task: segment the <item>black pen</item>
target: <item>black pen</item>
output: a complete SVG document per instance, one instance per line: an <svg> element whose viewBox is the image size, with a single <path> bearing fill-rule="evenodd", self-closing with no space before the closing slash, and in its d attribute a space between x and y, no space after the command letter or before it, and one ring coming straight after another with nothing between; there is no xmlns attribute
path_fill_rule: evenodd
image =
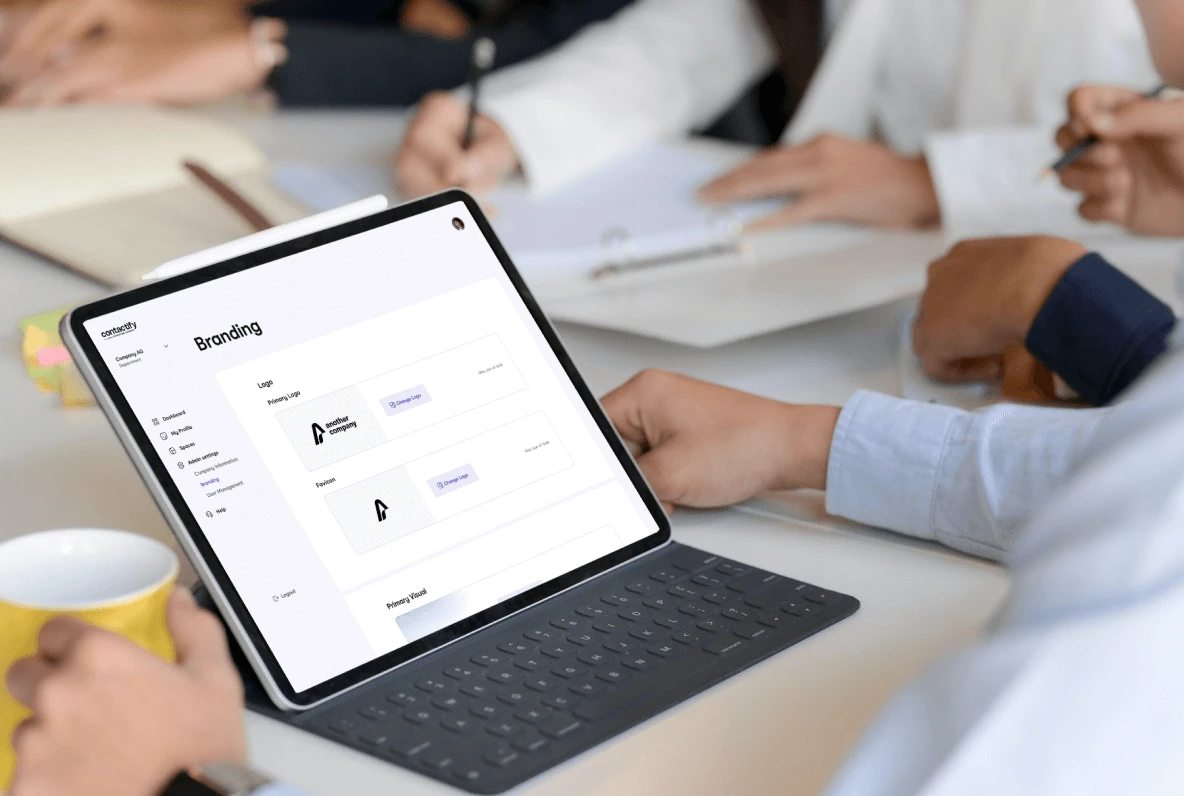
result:
<svg viewBox="0 0 1184 796"><path fill-rule="evenodd" d="M493 40L487 37L480 37L474 43L471 60L469 81L470 95L468 119L462 144L464 149L468 149L473 143L476 118L479 112L478 101L481 80L493 65L496 53L496 46Z"/></svg>
<svg viewBox="0 0 1184 796"><path fill-rule="evenodd" d="M1070 149L1059 159L1041 173L1040 179L1044 179L1054 174L1058 174L1066 168L1074 163L1083 155L1101 141L1096 135L1090 135ZM1167 89L1167 85L1162 85L1143 95L1148 99L1155 99L1162 95Z"/></svg>

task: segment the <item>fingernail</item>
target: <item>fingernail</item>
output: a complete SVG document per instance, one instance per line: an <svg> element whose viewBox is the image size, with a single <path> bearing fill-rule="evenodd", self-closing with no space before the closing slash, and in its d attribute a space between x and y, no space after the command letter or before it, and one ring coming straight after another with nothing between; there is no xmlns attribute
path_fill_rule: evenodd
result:
<svg viewBox="0 0 1184 796"><path fill-rule="evenodd" d="M1092 121L1094 129L1099 132L1108 132L1114 129L1116 125L1116 119L1114 115L1109 113L1103 113L1095 117Z"/></svg>

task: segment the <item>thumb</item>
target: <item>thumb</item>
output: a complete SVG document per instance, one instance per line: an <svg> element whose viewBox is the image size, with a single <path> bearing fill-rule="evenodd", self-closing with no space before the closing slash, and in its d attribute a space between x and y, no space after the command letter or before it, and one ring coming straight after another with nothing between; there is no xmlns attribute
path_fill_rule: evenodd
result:
<svg viewBox="0 0 1184 796"><path fill-rule="evenodd" d="M1087 120L1087 125L1092 133L1105 140L1125 140L1141 136L1160 137L1174 137L1184 134L1184 98L1166 100L1158 99L1144 99L1094 115Z"/></svg>
<svg viewBox="0 0 1184 796"><path fill-rule="evenodd" d="M946 363L934 368L930 375L938 380L951 383L966 383L999 381L1002 377L1003 361L1001 356L984 357L958 360Z"/></svg>
<svg viewBox="0 0 1184 796"><path fill-rule="evenodd" d="M452 183L467 188L478 190L486 190L494 187L513 170L514 156L512 151L507 151L504 140L489 138L477 138L469 149L462 151L455 164Z"/></svg>
<svg viewBox="0 0 1184 796"><path fill-rule="evenodd" d="M229 650L224 630L218 619L214 615L198 606L190 592L183 588L175 588L169 599L166 608L167 625L174 642L178 665L195 673L201 673L211 669L230 666Z"/></svg>
<svg viewBox="0 0 1184 796"><path fill-rule="evenodd" d="M829 201L816 194L800 194L797 198L788 203L778 212L749 224L744 231L751 232L762 232L784 227L833 220L834 215Z"/></svg>
<svg viewBox="0 0 1184 796"><path fill-rule="evenodd" d="M708 508L696 504L692 496L696 492L694 480L696 476L696 469L692 463L697 459L671 439L641 456L636 462L657 496L669 513L671 507L680 505L689 507Z"/></svg>

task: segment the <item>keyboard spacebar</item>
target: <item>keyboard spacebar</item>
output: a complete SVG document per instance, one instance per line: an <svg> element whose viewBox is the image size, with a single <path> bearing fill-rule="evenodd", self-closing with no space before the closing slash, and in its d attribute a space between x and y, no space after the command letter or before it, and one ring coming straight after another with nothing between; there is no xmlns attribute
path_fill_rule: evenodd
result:
<svg viewBox="0 0 1184 796"><path fill-rule="evenodd" d="M656 701L658 697L701 677L704 673L718 663L718 659L708 658L678 672L662 671L663 676L656 678L652 676L639 678L625 685L617 687L603 698L590 700L576 707L573 712L577 717L589 721L595 721L609 716L627 707L641 707Z"/></svg>

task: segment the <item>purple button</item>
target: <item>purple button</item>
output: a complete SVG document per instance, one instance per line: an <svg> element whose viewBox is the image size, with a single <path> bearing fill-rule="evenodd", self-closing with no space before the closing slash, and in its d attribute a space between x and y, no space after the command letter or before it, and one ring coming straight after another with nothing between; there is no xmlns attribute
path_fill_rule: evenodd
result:
<svg viewBox="0 0 1184 796"><path fill-rule="evenodd" d="M426 390L423 384L381 399L381 404L388 416L393 416L419 405L431 402L431 396Z"/></svg>
<svg viewBox="0 0 1184 796"><path fill-rule="evenodd" d="M440 496L480 480L471 465L464 465L460 467L428 480L429 487L436 496Z"/></svg>

